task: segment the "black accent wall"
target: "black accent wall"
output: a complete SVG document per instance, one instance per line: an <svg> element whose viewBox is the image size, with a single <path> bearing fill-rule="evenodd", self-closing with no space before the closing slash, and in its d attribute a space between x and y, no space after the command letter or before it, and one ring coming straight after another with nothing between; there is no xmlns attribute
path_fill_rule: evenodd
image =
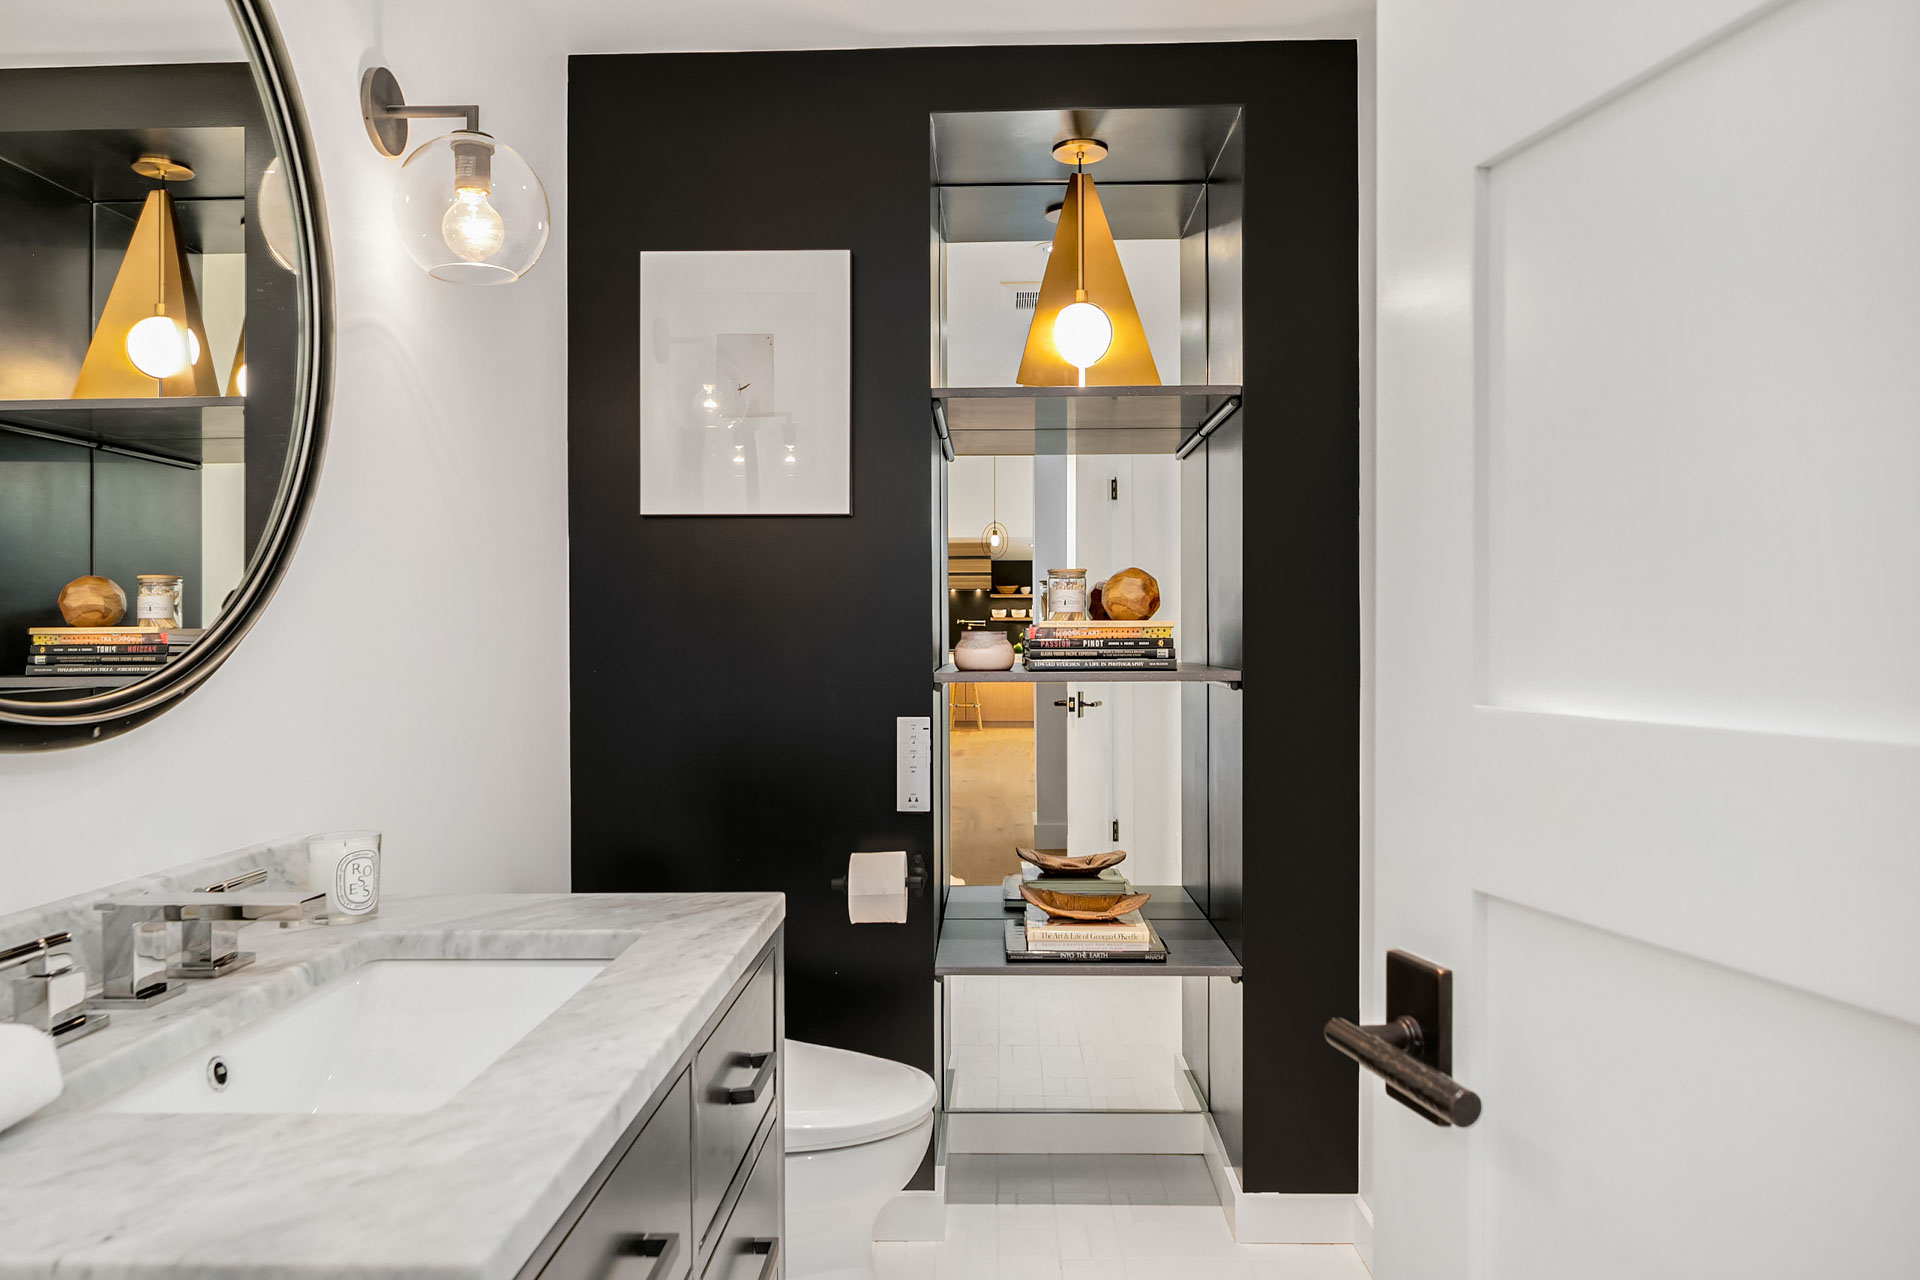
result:
<svg viewBox="0 0 1920 1280"><path fill-rule="evenodd" d="M1354 1072L1318 1036L1326 1017L1358 1014L1357 210L1354 46L1346 41L574 57L571 62L569 175L571 645L574 888L581 891L780 890L788 894L789 1034L933 1068L935 899L916 900L906 926L848 926L844 897L828 888L851 850L904 848L933 862L933 820L893 811L894 718L933 710L928 662L934 566L945 537L929 488L928 118L931 112L1244 103L1244 426L1231 445L1244 488L1245 608L1240 699L1248 802L1239 841L1208 869L1206 887L1244 964L1244 1096L1230 1122L1247 1190L1336 1193L1357 1188ZM639 517L638 512L638 255L641 250L848 249L852 254L853 515L845 517Z"/></svg>

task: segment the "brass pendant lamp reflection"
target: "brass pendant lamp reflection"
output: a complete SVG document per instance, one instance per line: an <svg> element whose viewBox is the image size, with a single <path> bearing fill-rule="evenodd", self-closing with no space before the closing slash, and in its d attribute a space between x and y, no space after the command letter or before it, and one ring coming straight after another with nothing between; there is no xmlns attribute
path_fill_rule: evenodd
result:
<svg viewBox="0 0 1920 1280"><path fill-rule="evenodd" d="M73 393L75 398L154 398L170 396L220 396L219 383L213 370L196 292L166 182L191 179L193 170L162 156L142 156L132 167L138 175L159 180L160 186L149 192L89 346Z"/></svg>
<svg viewBox="0 0 1920 1280"><path fill-rule="evenodd" d="M1010 546L1010 534L1006 526L997 520L997 457L992 458L992 512L990 522L982 531L981 542L986 554L993 559L1005 558Z"/></svg>
<svg viewBox="0 0 1920 1280"><path fill-rule="evenodd" d="M1106 157L1108 147L1094 139L1069 139L1053 147L1054 159L1073 166L1016 382L1022 386L1157 385L1161 384L1106 216L1085 167Z"/></svg>

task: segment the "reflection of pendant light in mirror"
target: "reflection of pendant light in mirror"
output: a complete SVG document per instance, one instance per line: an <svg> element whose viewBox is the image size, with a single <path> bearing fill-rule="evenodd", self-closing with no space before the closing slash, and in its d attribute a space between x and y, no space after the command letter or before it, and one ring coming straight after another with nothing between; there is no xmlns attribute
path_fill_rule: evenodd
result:
<svg viewBox="0 0 1920 1280"><path fill-rule="evenodd" d="M83 362L73 395L77 398L143 398L174 395L218 397L220 391L208 362L198 299L166 182L191 180L194 170L165 156L145 155L132 165L135 172L162 185L148 193Z"/></svg>
<svg viewBox="0 0 1920 1280"><path fill-rule="evenodd" d="M290 193L281 166L281 160L277 155L262 173L258 188L257 203L260 229L270 255L278 265L291 272L294 268L294 236Z"/></svg>
<svg viewBox="0 0 1920 1280"><path fill-rule="evenodd" d="M247 392L247 373L244 329L237 343L235 354L225 394L230 397L244 397Z"/></svg>
<svg viewBox="0 0 1920 1280"><path fill-rule="evenodd" d="M1053 158L1074 167L1063 203L1046 214L1058 223L1017 379L1021 386L1158 385L1160 381L1106 216L1085 167L1107 157L1107 146L1093 139L1070 139L1054 145Z"/></svg>
<svg viewBox="0 0 1920 1280"><path fill-rule="evenodd" d="M384 155L399 156L406 146L407 119L464 115L467 127L423 144L406 157L394 189L392 210L403 244L414 261L436 279L463 284L501 284L517 280L538 261L548 239L550 212L544 188L531 166L514 150L478 130L478 106L408 106L389 70L378 66L363 73L361 92L363 119L373 143Z"/></svg>
<svg viewBox="0 0 1920 1280"><path fill-rule="evenodd" d="M992 461L992 497L991 520L982 532L981 541L988 555L993 559L1003 558L1007 553L1010 542L1009 530L997 519L997 456Z"/></svg>

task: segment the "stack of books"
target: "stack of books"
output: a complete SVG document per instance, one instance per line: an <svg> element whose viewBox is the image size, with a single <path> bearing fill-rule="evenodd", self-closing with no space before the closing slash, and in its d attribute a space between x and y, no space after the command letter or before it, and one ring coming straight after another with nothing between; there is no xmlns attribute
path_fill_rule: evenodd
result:
<svg viewBox="0 0 1920 1280"><path fill-rule="evenodd" d="M1165 961L1169 952L1140 912L1131 912L1112 922L1093 923L1052 919L1037 907L1030 907L1023 921L1007 921L1005 947L1008 960L1096 962L1122 960Z"/></svg>
<svg viewBox="0 0 1920 1280"><path fill-rule="evenodd" d="M144 676L173 661L202 635L203 628L163 630L138 627L88 628L41 626L29 628L29 648L25 674L32 676L91 676L119 678Z"/></svg>
<svg viewBox="0 0 1920 1280"><path fill-rule="evenodd" d="M1088 671L1173 670L1178 667L1172 623L1097 620L1093 621L1036 623L1026 631L1024 667L1030 671Z"/></svg>

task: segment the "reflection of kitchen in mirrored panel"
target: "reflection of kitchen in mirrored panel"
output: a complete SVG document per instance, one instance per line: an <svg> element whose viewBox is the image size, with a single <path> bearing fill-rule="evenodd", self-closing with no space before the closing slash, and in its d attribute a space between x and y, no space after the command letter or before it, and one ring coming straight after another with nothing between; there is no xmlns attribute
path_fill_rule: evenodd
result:
<svg viewBox="0 0 1920 1280"><path fill-rule="evenodd" d="M279 499L294 412L298 322L288 201L258 91L236 39L230 63L0 68L0 93L10 105L0 137L0 251L11 287L0 296L0 539L10 551L0 571L0 698L57 702L135 684L177 661L228 608Z"/></svg>

